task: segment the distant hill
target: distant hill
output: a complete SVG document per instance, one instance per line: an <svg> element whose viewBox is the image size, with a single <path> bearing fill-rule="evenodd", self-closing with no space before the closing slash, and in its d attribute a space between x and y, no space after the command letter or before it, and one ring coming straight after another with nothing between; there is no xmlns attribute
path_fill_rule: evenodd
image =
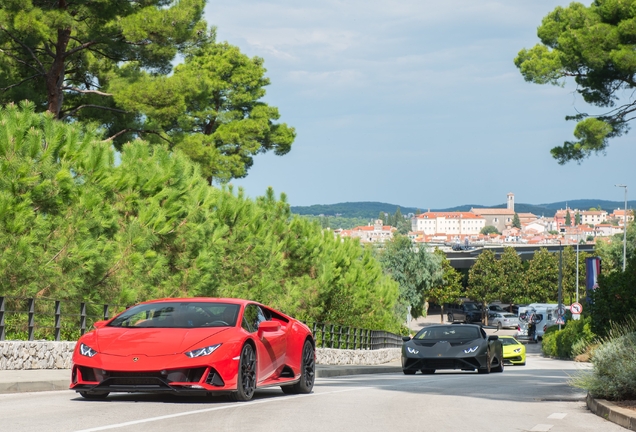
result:
<svg viewBox="0 0 636 432"><path fill-rule="evenodd" d="M380 202L348 202L335 204L303 206L291 206L292 213L302 215L310 215L339 216L347 218L358 218L375 219L382 212L394 214L398 206L403 215L410 213L425 212L430 208L425 207L415 208ZM580 199L575 200L535 205L531 204L515 203L515 210L519 213L532 213L539 216L553 217L557 210L566 208L566 207L584 210L601 207L605 211L611 212L618 208L624 208L624 201L612 201L593 199ZM489 206L485 205L469 204L443 209L430 209L432 211L468 211L472 208L506 208L506 203ZM636 201L628 201L628 208L636 207Z"/></svg>

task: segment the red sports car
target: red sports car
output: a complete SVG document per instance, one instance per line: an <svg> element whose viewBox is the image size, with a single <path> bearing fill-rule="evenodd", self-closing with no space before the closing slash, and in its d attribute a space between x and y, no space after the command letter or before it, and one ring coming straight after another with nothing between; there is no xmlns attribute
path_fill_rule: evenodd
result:
<svg viewBox="0 0 636 432"><path fill-rule="evenodd" d="M249 401L258 387L280 386L285 393L310 393L313 387L315 372L315 347L312 333L306 325L282 313L252 301L224 298L188 298L184 299L162 299L138 304L109 320L94 323L96 329L80 337L74 349L71 388L87 399L103 399L113 392L147 392L182 394L229 394L234 400Z"/></svg>

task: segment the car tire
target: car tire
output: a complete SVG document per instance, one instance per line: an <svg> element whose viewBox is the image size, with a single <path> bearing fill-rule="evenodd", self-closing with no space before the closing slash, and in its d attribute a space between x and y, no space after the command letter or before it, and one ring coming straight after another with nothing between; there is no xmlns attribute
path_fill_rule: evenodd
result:
<svg viewBox="0 0 636 432"><path fill-rule="evenodd" d="M452 323L453 321L454 323L454 317L452 313L448 313L447 316L447 321Z"/></svg>
<svg viewBox="0 0 636 432"><path fill-rule="evenodd" d="M421 369L421 373L424 374L434 374L436 370L434 369Z"/></svg>
<svg viewBox="0 0 636 432"><path fill-rule="evenodd" d="M90 400L102 400L107 398L109 394L109 392L95 393L90 393L82 391L78 393L84 398Z"/></svg>
<svg viewBox="0 0 636 432"><path fill-rule="evenodd" d="M497 329L498 331L502 329L502 325L501 322L498 322L497 325Z"/></svg>
<svg viewBox="0 0 636 432"><path fill-rule="evenodd" d="M487 352L486 367L482 368L479 368L478 371L479 374L489 374L491 371L491 360L492 362L490 351L488 350Z"/></svg>
<svg viewBox="0 0 636 432"><path fill-rule="evenodd" d="M315 350L313 345L310 340L306 340L303 346L303 349L301 353L301 365L300 372L301 374L300 379L295 385L283 386L281 388L285 394L307 394L311 393L314 385L315 377Z"/></svg>
<svg viewBox="0 0 636 432"><path fill-rule="evenodd" d="M252 399L256 388L256 372L257 358L253 347L250 343L246 343L242 348L239 363L237 383L237 391L230 394L230 398L235 401L248 401Z"/></svg>
<svg viewBox="0 0 636 432"><path fill-rule="evenodd" d="M524 362L519 365L521 366L525 366L526 364L526 362Z"/></svg>
<svg viewBox="0 0 636 432"><path fill-rule="evenodd" d="M403 369L404 376L405 375L413 375L417 372L415 370Z"/></svg>
<svg viewBox="0 0 636 432"><path fill-rule="evenodd" d="M500 359L498 359L498 364L496 367L492 368L492 372L499 373L500 373L504 371L504 364L502 360Z"/></svg>

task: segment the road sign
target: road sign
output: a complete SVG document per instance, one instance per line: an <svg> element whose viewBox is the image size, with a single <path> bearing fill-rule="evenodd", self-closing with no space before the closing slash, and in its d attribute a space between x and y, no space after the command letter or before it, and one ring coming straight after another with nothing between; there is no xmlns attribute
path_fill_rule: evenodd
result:
<svg viewBox="0 0 636 432"><path fill-rule="evenodd" d="M578 303L579 302L574 302L570 307L571 313L574 314L581 314L582 310L582 304Z"/></svg>
<svg viewBox="0 0 636 432"><path fill-rule="evenodd" d="M564 321L563 317L559 316L556 321L556 324L560 325L565 324L565 319Z"/></svg>
<svg viewBox="0 0 636 432"><path fill-rule="evenodd" d="M558 307L558 315L561 316L565 315L565 306L562 304L561 303Z"/></svg>

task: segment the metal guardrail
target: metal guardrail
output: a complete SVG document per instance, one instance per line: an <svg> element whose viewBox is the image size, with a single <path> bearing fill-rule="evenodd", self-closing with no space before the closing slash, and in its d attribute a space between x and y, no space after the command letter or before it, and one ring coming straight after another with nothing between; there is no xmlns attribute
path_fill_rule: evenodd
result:
<svg viewBox="0 0 636 432"><path fill-rule="evenodd" d="M0 297L0 341L5 341L8 332L12 338L31 341L35 339L56 340L75 340L89 329L95 321L104 320L124 310L127 306L102 304L87 302L76 303L45 298ZM313 331L316 347L325 348L363 350L372 350L386 348L400 348L403 343L401 336L393 333L328 323L304 322Z"/></svg>

